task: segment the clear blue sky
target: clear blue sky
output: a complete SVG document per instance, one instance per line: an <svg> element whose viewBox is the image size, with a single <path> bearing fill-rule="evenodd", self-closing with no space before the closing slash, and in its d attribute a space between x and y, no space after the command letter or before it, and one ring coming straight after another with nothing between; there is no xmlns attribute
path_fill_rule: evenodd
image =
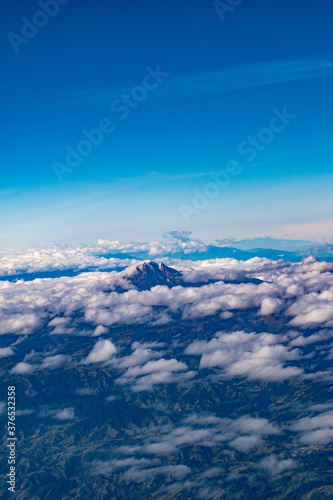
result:
<svg viewBox="0 0 333 500"><path fill-rule="evenodd" d="M0 246L5 247L34 245L40 242L93 243L97 237L129 240L158 238L162 230L187 229L206 241L228 237L283 236L330 239L333 235L332 190L332 106L333 71L332 2L324 0L318 5L312 0L272 0L268 1L245 0L224 15L223 23L211 1L144 0L88 1L70 0L53 16L35 14L43 9L36 1L14 0L3 8L1 19L2 101L2 164L0 214ZM185 220L179 207L193 207L194 193L202 192L211 180L209 173L223 171L230 160L238 161L243 167L216 196ZM240 145L269 125L276 109L282 112L284 105L295 118L264 145L260 142L254 158L239 152ZM85 139L82 130L92 131L105 119L112 130L70 173L66 160L66 146L76 149L79 142ZM157 86L153 76L147 76L147 66L155 70L158 64L166 76ZM52 166L56 161L67 167L60 183ZM44 25L33 32L27 28L25 18ZM122 99L133 91L137 99L119 108ZM149 82L146 94L135 88L144 82Z"/></svg>

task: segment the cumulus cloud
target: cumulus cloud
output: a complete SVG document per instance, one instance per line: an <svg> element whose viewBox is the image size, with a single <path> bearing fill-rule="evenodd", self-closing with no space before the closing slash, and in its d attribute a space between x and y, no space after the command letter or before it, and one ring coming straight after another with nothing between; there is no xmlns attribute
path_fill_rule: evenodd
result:
<svg viewBox="0 0 333 500"><path fill-rule="evenodd" d="M182 478L191 472L191 470L188 466L181 464L177 465L168 465L152 468L145 469L137 468L133 467L128 469L124 474L124 478L130 481L143 482L150 478L155 476L162 475L169 476L175 478Z"/></svg>
<svg viewBox="0 0 333 500"><path fill-rule="evenodd" d="M8 334L12 333L19 334L28 334L32 332L36 328L40 325L40 319L34 314L13 314L6 318L2 318L0 326L0 334Z"/></svg>
<svg viewBox="0 0 333 500"><path fill-rule="evenodd" d="M299 433L299 442L309 445L313 444L320 445L326 445L333 441L333 409L315 416L304 417L292 423L290 428L294 431Z"/></svg>
<svg viewBox="0 0 333 500"><path fill-rule="evenodd" d="M34 409L25 409L23 410L16 410L15 415L18 416L27 416L32 414L36 412L35 411Z"/></svg>
<svg viewBox="0 0 333 500"><path fill-rule="evenodd" d="M208 469L200 476L203 477L210 478L221 474L221 473L225 470L220 467L215 467Z"/></svg>
<svg viewBox="0 0 333 500"><path fill-rule="evenodd" d="M157 349L164 347L164 343L156 342L141 344L135 341L131 347L133 352L129 355L121 357L113 357L105 364L116 370L123 371L122 375L114 382L118 385L129 385L134 392L149 391L153 390L155 385L176 383L181 384L195 377L196 373L193 371L188 371L188 367L184 362L180 362L173 358L167 359L162 357L166 351Z"/></svg>
<svg viewBox="0 0 333 500"><path fill-rule="evenodd" d="M282 309L283 305L283 303L280 299L276 298L267 297L262 300L260 311L260 314L264 316L270 315L278 312Z"/></svg>
<svg viewBox="0 0 333 500"><path fill-rule="evenodd" d="M74 419L74 408L64 408L66 409L56 411L53 416L53 418L60 420L70 420Z"/></svg>
<svg viewBox="0 0 333 500"><path fill-rule="evenodd" d="M304 296L300 299L288 309L287 314L296 316L290 321L290 326L303 327L301 328L313 327L318 325L325 324L328 326L333 326L333 313L332 308L333 292L324 292L317 297L313 294Z"/></svg>
<svg viewBox="0 0 333 500"><path fill-rule="evenodd" d="M164 347L164 343L159 343L155 342L148 344L147 343L141 344L137 342L134 342L131 347L133 352L128 356L124 356L120 358L115 358L109 363L113 366L119 369L125 369L136 366L139 366L152 359L161 357L164 353L164 351L156 351L156 349L160 347Z"/></svg>
<svg viewBox="0 0 333 500"><path fill-rule="evenodd" d="M299 359L299 353L298 349L293 349L288 346L282 345L280 336L267 333L261 333L238 331L239 332L225 333L221 332L217 333L213 339L209 341L197 341L188 346L185 352L188 355L201 355L200 368L221 368L223 376L227 378L241 377L245 377L251 380L265 380L274 382L301 375L304 371L300 368L295 366L285 366L285 363Z"/></svg>
<svg viewBox="0 0 333 500"><path fill-rule="evenodd" d="M0 251L0 276L14 276L18 274L30 273L51 272L68 270L75 271L90 269L102 270L103 269L111 269L119 267L125 267L134 263L134 259L106 258L97 254L102 250L98 247L58 248L18 250L11 250L10 254L5 251Z"/></svg>
<svg viewBox="0 0 333 500"><path fill-rule="evenodd" d="M96 327L92 335L93 336L99 336L103 334L107 333L107 328L103 327L105 326L100 325Z"/></svg>
<svg viewBox="0 0 333 500"><path fill-rule="evenodd" d="M184 319L193 319L213 315L224 311L228 311L236 309L242 310L254 307L259 309L264 298L268 296L276 297L284 292L279 285L268 283L253 284L247 283L226 284L223 282L217 282L209 285L205 285L195 290L192 300L185 302L182 317Z"/></svg>
<svg viewBox="0 0 333 500"><path fill-rule="evenodd" d="M33 372L36 368L36 366L30 364L25 362L19 362L13 367L10 373L13 374L18 374L20 375L25 374L29 374Z"/></svg>
<svg viewBox="0 0 333 500"><path fill-rule="evenodd" d="M333 402L326 402L328 403L317 404L308 406L307 409L309 411L319 411L331 409L333 408Z"/></svg>
<svg viewBox="0 0 333 500"><path fill-rule="evenodd" d="M148 361L147 363L140 367L137 366L128 368L123 377L129 378L133 378L151 373L158 372L177 372L187 370L187 366L185 363L179 362L175 359L169 359L167 360L163 358L155 361Z"/></svg>
<svg viewBox="0 0 333 500"><path fill-rule="evenodd" d="M125 243L117 240L111 241L100 239L98 239L98 248L106 253L111 251L115 251L125 253L145 253L152 257L171 255L183 252L186 254L193 252L199 252L203 253L207 252L207 247L202 242L195 240L191 240L187 237L191 234L186 231L173 231L164 234L167 239L164 241L154 241L142 243L135 242L131 243Z"/></svg>
<svg viewBox="0 0 333 500"><path fill-rule="evenodd" d="M56 317L48 323L48 328L53 328L50 333L54 335L60 335L73 333L74 331L72 328L68 327L68 323L70 323L71 319L70 317Z"/></svg>
<svg viewBox="0 0 333 500"><path fill-rule="evenodd" d="M232 447L239 451L246 452L247 452L254 448L258 447L263 443L263 439L259 436L257 435L253 435L255 436L241 436L236 438L229 443L231 447Z"/></svg>
<svg viewBox="0 0 333 500"><path fill-rule="evenodd" d="M109 475L117 471L121 471L125 480L139 483L156 476L162 475L174 478L180 479L189 474L192 470L187 466L182 464L172 465L159 465L161 460L131 457L124 459L116 460L116 459L104 462L102 461L94 461L92 464L94 468L94 474Z"/></svg>
<svg viewBox="0 0 333 500"><path fill-rule="evenodd" d="M193 415L184 419L178 427L168 426L155 429L156 433L161 435L154 437L147 436L141 443L136 442L133 446L124 446L116 448L115 452L120 454L131 455L138 454L143 455L166 456L174 453L182 447L190 445L195 446L199 446L211 448L217 446L225 446L226 442L231 447L240 451L247 452L254 448L259 447L264 441L265 436L273 435L277 435L281 432L279 428L271 423L266 419L258 419L247 415L236 419L224 418L220 418L213 415Z"/></svg>
<svg viewBox="0 0 333 500"><path fill-rule="evenodd" d="M14 353L13 349L11 347L7 347L5 348L0 348L0 358L3 358L8 357L13 355Z"/></svg>
<svg viewBox="0 0 333 500"><path fill-rule="evenodd" d="M70 356L62 355L56 355L54 356L49 356L45 358L40 366L40 369L45 370L49 370L58 368L66 363L69 363L71 359Z"/></svg>
<svg viewBox="0 0 333 500"><path fill-rule="evenodd" d="M109 360L116 352L116 348L114 344L110 340L106 339L101 339L97 341L93 348L87 357L83 362L84 364L88 364L101 362Z"/></svg>
<svg viewBox="0 0 333 500"><path fill-rule="evenodd" d="M259 468L267 470L271 475L277 475L287 470L297 467L298 464L296 460L292 459L285 459L279 460L276 455L273 454L261 460L257 466Z"/></svg>
<svg viewBox="0 0 333 500"><path fill-rule="evenodd" d="M300 335L299 332L295 332L294 338L290 341L289 345L291 346L298 347L303 347L311 344L324 342L333 338L333 330L319 330L319 331L314 334L313 334L306 336Z"/></svg>
<svg viewBox="0 0 333 500"><path fill-rule="evenodd" d="M137 380L132 388L133 392L149 391L153 390L155 385L168 384L179 384L181 385L187 383L192 380L197 373L193 371L189 371L185 373L176 373L165 371L161 371L142 377Z"/></svg>
<svg viewBox="0 0 333 500"><path fill-rule="evenodd" d="M58 327L60 324L61 326L67 324L70 320L70 318L66 317L57 317L53 319L48 323L49 328L50 327Z"/></svg>
<svg viewBox="0 0 333 500"><path fill-rule="evenodd" d="M166 359L162 358L154 361L151 360L143 365L130 366L120 378L116 380L116 383L121 385L130 384L134 392L151 391L155 385L175 383L181 383L191 379L195 376L195 372L192 371L188 372L188 368L186 364L178 361L175 359ZM178 373L186 371L188 373Z"/></svg>
<svg viewBox="0 0 333 500"><path fill-rule="evenodd" d="M73 420L75 416L74 413L74 408L72 407L66 407L68 408L59 409L53 410L55 409L50 409L44 408L40 410L39 414L42 418L49 417L62 421Z"/></svg>

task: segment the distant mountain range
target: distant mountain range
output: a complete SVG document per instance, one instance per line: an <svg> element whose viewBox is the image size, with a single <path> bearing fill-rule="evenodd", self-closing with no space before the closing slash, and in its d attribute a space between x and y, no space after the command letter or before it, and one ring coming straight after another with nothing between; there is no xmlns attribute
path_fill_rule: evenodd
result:
<svg viewBox="0 0 333 500"><path fill-rule="evenodd" d="M277 260L282 259L291 262L300 262L302 259L312 255L320 260L333 261L333 245L327 244L328 245L310 247L306 250L301 250L289 251L271 248L252 248L247 250L243 250L233 247L223 247L212 245L207 245L205 251L184 252L180 251L172 254L166 253L157 257L167 257L175 259L190 260L203 260L221 258L230 258L242 261L250 260L255 257ZM152 258L148 250L141 250L139 251L131 251L130 255L127 253L122 253L118 251L114 253L103 254L103 257L109 258L113 257L131 259L146 260Z"/></svg>
<svg viewBox="0 0 333 500"><path fill-rule="evenodd" d="M265 237L256 237L254 238L241 239L231 238L219 239L215 240L218 246L225 247L235 247L241 250L249 250L257 248L264 249L273 249L287 251L291 252L298 251L307 251L311 247L315 246L315 243L313 241L305 240L297 240L277 238Z"/></svg>

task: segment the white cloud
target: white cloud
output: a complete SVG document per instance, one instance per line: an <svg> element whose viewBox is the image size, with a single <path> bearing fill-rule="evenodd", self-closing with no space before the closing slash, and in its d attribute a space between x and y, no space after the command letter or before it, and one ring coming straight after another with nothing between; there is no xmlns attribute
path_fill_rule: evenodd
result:
<svg viewBox="0 0 333 500"><path fill-rule="evenodd" d="M25 335L30 333L36 328L40 325L40 321L38 317L34 314L15 314L6 318L2 318L0 326L0 334L8 334L12 333Z"/></svg>
<svg viewBox="0 0 333 500"><path fill-rule="evenodd" d="M125 480L133 481L138 482L143 482L152 477L159 475L163 475L178 478L182 478L191 472L191 470L188 466L181 464L177 465L168 465L152 468L144 469L132 467L125 472L124 475Z"/></svg>
<svg viewBox="0 0 333 500"><path fill-rule="evenodd" d="M246 436L240 436L236 438L229 443L231 447L232 447L239 451L243 452L247 452L253 449L259 447L263 442L263 438L262 440L261 436L255 435L250 436L244 435Z"/></svg>
<svg viewBox="0 0 333 500"><path fill-rule="evenodd" d="M222 369L222 375L228 378L241 377L245 377L251 380L256 380L279 381L292 377L298 376L302 374L303 370L295 366L285 366L285 363L299 359L299 354L298 349L292 349L288 346L282 345L280 336L266 333L250 333L240 331L229 333L217 333L213 339L207 342L203 341L197 341L188 346L185 353L189 355L201 355L200 365L200 369L218 367Z"/></svg>
<svg viewBox="0 0 333 500"><path fill-rule="evenodd" d="M116 384L120 385L129 384L134 392L151 391L155 385L175 383L182 383L193 378L196 374L192 371L188 372L188 368L186 364L178 361L175 359L167 359L162 358L154 361L151 360L143 365L129 366L125 372L120 378L116 380ZM124 363L129 362L130 358L127 358ZM142 363L142 357L137 360ZM178 373L180 372L187 372L185 373Z"/></svg>
<svg viewBox="0 0 333 500"><path fill-rule="evenodd" d="M120 242L117 240L113 241L109 241L101 239L98 239L98 248L106 253L110 251L115 251L127 253L135 252L144 252L153 257L176 254L183 251L186 254L193 252L199 252L203 253L207 252L207 247L199 241L194 240L190 240L186 238L179 238L180 234L173 238L169 238L164 241L154 241L142 243L128 243ZM182 232L182 236L184 236L184 232Z"/></svg>
<svg viewBox="0 0 333 500"><path fill-rule="evenodd" d="M124 459L115 459L104 462L96 459L92 464L95 474L107 475L108 476L115 472L122 472L124 479L128 481L143 482L153 477L160 475L168 476L174 478L181 479L187 475L192 471L189 467L182 464L172 465L160 465L160 459L154 459L129 457Z"/></svg>
<svg viewBox="0 0 333 500"><path fill-rule="evenodd" d="M19 362L13 367L10 373L13 374L29 374L33 372L36 368L36 366L29 364L25 362Z"/></svg>
<svg viewBox="0 0 333 500"><path fill-rule="evenodd" d="M110 340L106 339L101 339L97 341L93 348L87 357L84 361L84 364L96 363L106 361L110 359L116 352L116 348L114 344Z"/></svg>
<svg viewBox="0 0 333 500"><path fill-rule="evenodd" d="M159 351L153 350L159 347L163 347L165 345L160 343L143 344L139 344L137 341L132 344L132 349L133 351L131 355L118 358L113 358L110 363L113 366L119 369L124 369L132 367L141 365L153 358L157 358L162 357L165 351Z"/></svg>
<svg viewBox="0 0 333 500"><path fill-rule="evenodd" d="M69 322L70 318L62 317L57 317L53 319L48 323L49 328L50 327L56 327L60 325L62 325L61 326L66 324Z"/></svg>
<svg viewBox="0 0 333 500"><path fill-rule="evenodd" d="M312 445L310 444L325 445L333 441L333 409L315 416L304 417L292 423L291 428L294 431L300 433L298 438L301 443Z"/></svg>
<svg viewBox="0 0 333 500"><path fill-rule="evenodd" d="M89 396L93 394L94 393L93 389L86 387L88 388L84 388L78 389L77 388L76 393L82 396Z"/></svg>
<svg viewBox="0 0 333 500"><path fill-rule="evenodd" d="M13 355L14 353L13 349L11 347L7 347L5 348L0 348L0 358L3 358L8 357Z"/></svg>
<svg viewBox="0 0 333 500"><path fill-rule="evenodd" d="M70 356L62 355L56 355L54 356L50 356L45 358L40 366L40 369L45 370L43 369L48 370L55 369L66 363L69 363L71 359Z"/></svg>
<svg viewBox="0 0 333 500"><path fill-rule="evenodd" d="M107 328L103 327L105 326L100 325L96 327L92 335L93 336L99 336L103 334L107 333Z"/></svg>
<svg viewBox="0 0 333 500"><path fill-rule="evenodd" d="M197 372L191 371L184 373L175 373L167 371L161 371L144 376L136 380L132 388L133 392L151 391L155 385L166 384L184 384L188 382L195 377L196 373ZM118 378L118 383L120 383L119 380Z"/></svg>
<svg viewBox="0 0 333 500"><path fill-rule="evenodd" d="M22 410L16 410L15 415L18 416L25 416L30 415L36 412L34 411L36 410L30 409L26 409Z"/></svg>
<svg viewBox="0 0 333 500"><path fill-rule="evenodd" d="M282 309L283 305L283 303L280 299L267 297L262 300L260 311L260 314L264 316L274 314L278 312Z"/></svg>
<svg viewBox="0 0 333 500"><path fill-rule="evenodd" d="M149 361L144 365L140 367L132 367L128 368L123 377L130 378L134 378L138 376L156 372L176 372L183 371L187 370L187 366L185 363L179 362L175 359L169 359L167 360L163 358L155 361Z"/></svg>
<svg viewBox="0 0 333 500"><path fill-rule="evenodd" d="M264 441L264 436L276 435L281 432L279 428L271 423L266 419L258 419L248 416L244 416L237 419L224 418L220 418L213 415L192 415L182 421L178 428L171 425L154 429L154 437L148 436L141 442L136 441L135 445L118 447L114 451L125 455L132 454L166 456L174 453L181 448L188 445L206 447L211 448L217 446L223 446L227 443L232 447L240 451L246 452L261 445Z"/></svg>
<svg viewBox="0 0 333 500"><path fill-rule="evenodd" d="M97 247L79 247L77 248L68 248L64 249L60 248L17 250L13 250L9 253L5 251L0 251L0 276L10 276L18 274L73 270L77 271L94 268L99 269L110 269L118 267L124 267L134 263L133 259L106 258L98 255L101 248Z"/></svg>
<svg viewBox="0 0 333 500"><path fill-rule="evenodd" d="M268 456L261 460L257 466L259 468L265 469L272 475L277 475L286 470L289 470L293 468L297 467L298 464L296 460L292 459L285 459L279 460L274 454Z"/></svg>
<svg viewBox="0 0 333 500"><path fill-rule="evenodd" d="M201 476L201 477L205 477L210 478L221 474L225 470L220 467L212 467L214 468L207 469Z"/></svg>
<svg viewBox="0 0 333 500"><path fill-rule="evenodd" d="M319 411L331 409L333 408L333 402L326 402L328 403L317 404L308 406L307 409L309 411Z"/></svg>
<svg viewBox="0 0 333 500"><path fill-rule="evenodd" d="M52 417L59 420L70 420L74 419L74 408L66 408L64 409L55 411Z"/></svg>
<svg viewBox="0 0 333 500"><path fill-rule="evenodd" d="M73 420L75 416L73 407L69 407L60 409L50 409L46 406L47 407L42 407L39 412L39 416L43 418L48 417L62 421Z"/></svg>

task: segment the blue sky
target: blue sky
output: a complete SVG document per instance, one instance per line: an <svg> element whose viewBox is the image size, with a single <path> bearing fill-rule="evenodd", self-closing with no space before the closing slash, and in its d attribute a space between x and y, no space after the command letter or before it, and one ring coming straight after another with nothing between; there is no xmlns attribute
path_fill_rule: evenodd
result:
<svg viewBox="0 0 333 500"><path fill-rule="evenodd" d="M2 179L0 207L0 246L5 247L24 247L52 241L62 243L94 243L97 237L112 239L143 240L158 238L163 230L192 230L194 236L207 241L229 237L268 236L329 240L333 237L332 188L332 125L333 43L331 33L332 3L326 0L318 7L313 1L275 0L268 2L244 0L221 20L212 2L163 0L101 2L64 0L53 17L36 15L43 2L12 0L1 20L1 47L3 70L2 107ZM82 132L94 130L106 121L113 130L72 169L66 162L66 146L76 150L80 141L87 139ZM240 154L239 148L250 136L266 138L275 109L281 112L284 108L295 117L280 132L275 132L249 162L250 155ZM241 164L241 172L235 176L198 210L192 203L197 192L203 193L212 180L210 173L224 171L231 159ZM26 19L47 24L22 41ZM138 100L130 99L126 112L119 113L119 105L132 91ZM66 166L60 182L52 166L55 162ZM187 221L180 207L190 207L191 217ZM153 79L158 66L164 76ZM144 82L149 82L149 89L137 90Z"/></svg>

